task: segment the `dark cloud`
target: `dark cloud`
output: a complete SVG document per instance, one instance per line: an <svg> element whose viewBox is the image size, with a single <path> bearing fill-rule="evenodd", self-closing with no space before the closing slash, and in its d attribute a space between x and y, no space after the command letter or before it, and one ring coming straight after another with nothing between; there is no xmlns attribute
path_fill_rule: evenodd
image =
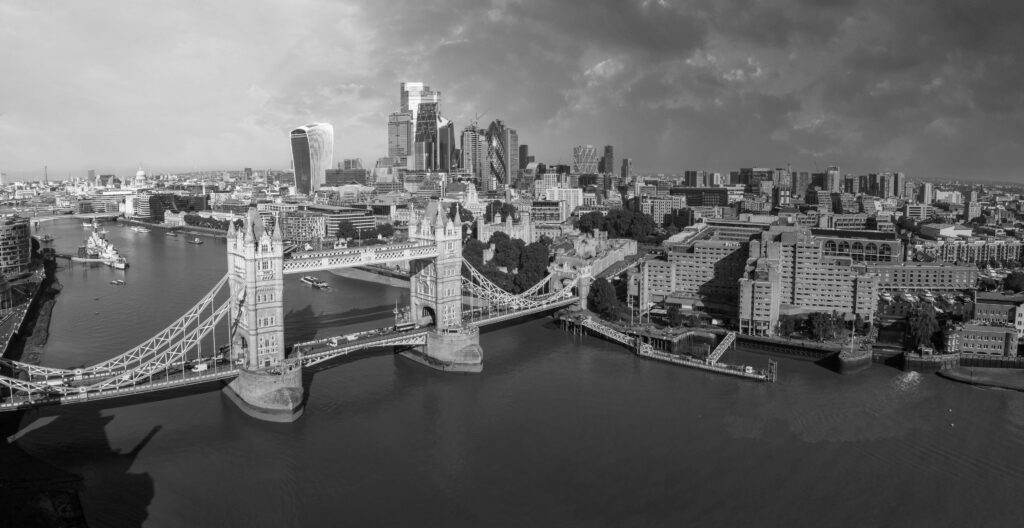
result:
<svg viewBox="0 0 1024 528"><path fill-rule="evenodd" d="M1024 4L991 0L924 1L840 0L572 0L555 2L535 0L400 0L392 2L307 0L281 5L231 1L206 6L157 1L144 7L4 4L0 13L0 63L21 82L0 85L0 135L15 139L0 144L6 170L60 162L76 169L93 163L129 168L141 157L159 165L283 166L288 162L286 131L295 124L318 119L335 123L338 156L374 159L385 151L387 114L398 106L398 82L418 79L443 92L445 112L460 128L480 113L507 121L542 160L569 160L573 144L611 144L645 170L670 171L698 168L726 171L742 165L840 165L854 173L894 167L915 175L1008 179L1024 164L1024 30ZM61 122L58 130L37 130L39 122Z"/></svg>

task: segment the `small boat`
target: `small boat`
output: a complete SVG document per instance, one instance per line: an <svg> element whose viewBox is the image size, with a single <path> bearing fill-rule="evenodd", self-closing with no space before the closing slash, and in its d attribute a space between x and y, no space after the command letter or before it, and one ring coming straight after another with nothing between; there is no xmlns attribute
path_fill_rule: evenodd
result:
<svg viewBox="0 0 1024 528"><path fill-rule="evenodd" d="M196 237L187 241L188 243L193 244L200 245L198 244L203 244L203 242L200 238Z"/></svg>
<svg viewBox="0 0 1024 528"><path fill-rule="evenodd" d="M53 236L49 234L45 234L40 237L40 241L44 243L51 242L54 240Z"/></svg>
<svg viewBox="0 0 1024 528"><path fill-rule="evenodd" d="M119 280L114 280L110 281L110 284L115 285L122 286L126 284L124 280L117 279Z"/></svg>
<svg viewBox="0 0 1024 528"><path fill-rule="evenodd" d="M178 236L176 232L172 231L167 231L165 234L165 236L176 237Z"/></svg>
<svg viewBox="0 0 1024 528"><path fill-rule="evenodd" d="M325 289L329 287L329 284L325 281L313 276L303 276L300 280L304 283L318 289Z"/></svg>
<svg viewBox="0 0 1024 528"><path fill-rule="evenodd" d="M127 260L123 257L117 257L117 258L107 261L107 264L112 267L119 270L123 270L127 268L128 264Z"/></svg>

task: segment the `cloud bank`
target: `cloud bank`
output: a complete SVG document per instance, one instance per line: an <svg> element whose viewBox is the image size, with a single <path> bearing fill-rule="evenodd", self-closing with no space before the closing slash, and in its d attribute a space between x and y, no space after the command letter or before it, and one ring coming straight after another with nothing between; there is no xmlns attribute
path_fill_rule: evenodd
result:
<svg viewBox="0 0 1024 528"><path fill-rule="evenodd" d="M287 168L290 157L286 132L309 121L331 121L336 130L336 157L359 157L370 163L386 152L386 117L398 104L398 82L420 80L443 92L442 111L460 127L482 113L482 123L499 117L518 130L521 139L541 161L567 161L575 144L615 145L617 158L632 157L638 169L655 172L700 169L726 171L742 166L792 166L808 170L836 163L853 174L895 168L915 177L1015 180L1024 164L1024 21L1024 4L986 0L921 1L789 0L754 2L735 0L490 0L355 2L312 0L281 2L66 2L43 0L0 4L0 60L6 79L0 86L0 166L8 175L38 177L47 164L52 176L81 175L87 169L127 172L141 161L151 172L204 168Z"/></svg>

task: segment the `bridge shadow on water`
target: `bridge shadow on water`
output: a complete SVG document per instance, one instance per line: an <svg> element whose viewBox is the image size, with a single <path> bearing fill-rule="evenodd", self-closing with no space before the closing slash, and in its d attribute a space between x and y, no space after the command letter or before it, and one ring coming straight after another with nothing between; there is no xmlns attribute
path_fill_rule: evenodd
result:
<svg viewBox="0 0 1024 528"><path fill-rule="evenodd" d="M160 426L155 426L126 451L115 450L105 430L115 416L102 416L100 406L85 404L56 412L53 408L0 414L0 527L23 528L63 526L73 527L86 526L139 527L148 519L148 508L154 497L154 481L148 474L130 472L139 454L160 431Z"/></svg>

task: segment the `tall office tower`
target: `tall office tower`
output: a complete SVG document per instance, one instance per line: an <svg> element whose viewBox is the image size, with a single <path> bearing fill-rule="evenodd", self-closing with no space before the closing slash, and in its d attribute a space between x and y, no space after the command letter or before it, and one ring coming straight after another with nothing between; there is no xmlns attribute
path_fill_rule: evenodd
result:
<svg viewBox="0 0 1024 528"><path fill-rule="evenodd" d="M576 174L596 174L598 161L597 152L595 148L590 144L585 146L576 146L573 150L573 161L572 172Z"/></svg>
<svg viewBox="0 0 1024 528"><path fill-rule="evenodd" d="M830 166L826 168L825 178L825 189L829 192L842 192L842 177L838 166Z"/></svg>
<svg viewBox="0 0 1024 528"><path fill-rule="evenodd" d="M783 168L776 168L773 173L773 180L775 187L788 196L792 190L792 175L789 169Z"/></svg>
<svg viewBox="0 0 1024 528"><path fill-rule="evenodd" d="M519 170L519 153L518 136L516 131L507 127L501 120L495 120L489 125L486 135L488 147L488 155L489 173L485 190L495 190L502 185L511 185L516 180Z"/></svg>
<svg viewBox="0 0 1024 528"><path fill-rule="evenodd" d="M860 193L859 178L855 176L848 174L844 176L843 182L843 192L850 194L856 195Z"/></svg>
<svg viewBox="0 0 1024 528"><path fill-rule="evenodd" d="M455 149L454 128L452 122L440 115L439 102L422 102L419 106L416 121L414 155L414 169L420 171L436 171L449 172L452 168L452 157Z"/></svg>
<svg viewBox="0 0 1024 528"><path fill-rule="evenodd" d="M812 174L807 171L794 171L792 174L793 183L792 190L793 195L802 197L805 196L807 189L811 186L812 180Z"/></svg>
<svg viewBox="0 0 1024 528"><path fill-rule="evenodd" d="M485 131L476 127L475 125L470 125L463 130L461 136L460 148L461 152L461 167L470 172L479 184L483 182L489 166L487 154L488 150Z"/></svg>
<svg viewBox="0 0 1024 528"><path fill-rule="evenodd" d="M724 186L725 182L724 174L717 172L708 174L709 186L714 187L719 187Z"/></svg>
<svg viewBox="0 0 1024 528"><path fill-rule="evenodd" d="M519 158L519 162L518 166L520 170L525 169L528 163L529 153L529 147L525 144L520 145L518 150Z"/></svg>
<svg viewBox="0 0 1024 528"><path fill-rule="evenodd" d="M902 196L903 197L908 200L914 199L915 195L915 188L914 183L910 181L906 181L904 184L904 188Z"/></svg>
<svg viewBox="0 0 1024 528"><path fill-rule="evenodd" d="M905 173L901 172L893 172L894 195L900 198L905 197L904 191L906 182Z"/></svg>
<svg viewBox="0 0 1024 528"><path fill-rule="evenodd" d="M415 131L413 127L413 120L411 112L396 112L389 115L388 126L388 157L395 158L401 158L403 165L407 159L413 155L413 146L415 135Z"/></svg>
<svg viewBox="0 0 1024 528"><path fill-rule="evenodd" d="M334 144L333 125L326 123L313 123L291 130L292 160L295 173L296 191L301 194L311 194L322 186L326 180L326 170L333 165L333 148Z"/></svg>
<svg viewBox="0 0 1024 528"><path fill-rule="evenodd" d="M602 173L613 173L615 169L614 156L614 147L611 145L607 145L604 147L604 151L602 160L603 168Z"/></svg>
<svg viewBox="0 0 1024 528"><path fill-rule="evenodd" d="M633 160L630 158L623 158L621 166L620 176L624 182L632 177L633 169Z"/></svg>
<svg viewBox="0 0 1024 528"><path fill-rule="evenodd" d="M408 169L417 169L417 163L425 164L424 160L417 160L415 155L416 151L416 134L420 133L417 125L421 109L421 105L433 103L435 112L435 116L441 101L441 92L430 90L430 87L421 82L402 82L400 86L400 109L398 113L404 113L409 115L409 142L406 156Z"/></svg>
<svg viewBox="0 0 1024 528"><path fill-rule="evenodd" d="M878 196L882 198L890 198L895 196L894 177L891 172L886 172L878 175L879 189Z"/></svg>

